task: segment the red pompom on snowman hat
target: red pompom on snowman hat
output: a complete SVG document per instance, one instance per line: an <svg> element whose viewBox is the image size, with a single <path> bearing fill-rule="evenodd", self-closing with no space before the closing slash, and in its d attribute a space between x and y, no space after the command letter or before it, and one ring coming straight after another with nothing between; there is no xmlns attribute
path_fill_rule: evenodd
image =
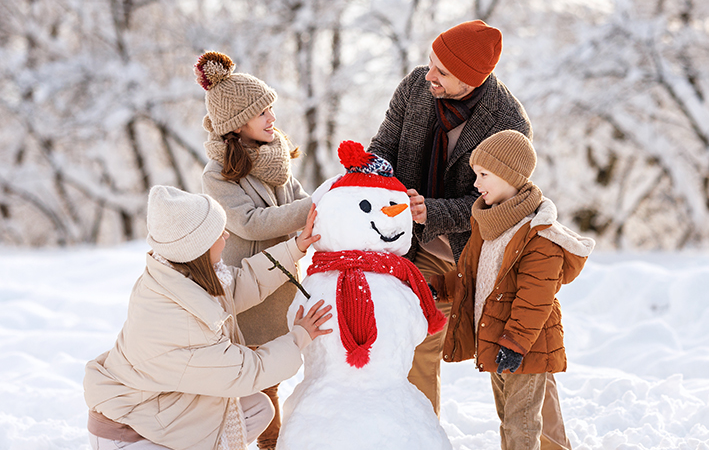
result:
<svg viewBox="0 0 709 450"><path fill-rule="evenodd" d="M333 189L340 187L350 186L373 187L405 192L407 191L406 187L394 176L393 168L389 162L382 158L372 153L365 152L362 144L352 141L342 141L338 149L338 155L343 166L347 169L347 173L334 183L331 187Z"/></svg>

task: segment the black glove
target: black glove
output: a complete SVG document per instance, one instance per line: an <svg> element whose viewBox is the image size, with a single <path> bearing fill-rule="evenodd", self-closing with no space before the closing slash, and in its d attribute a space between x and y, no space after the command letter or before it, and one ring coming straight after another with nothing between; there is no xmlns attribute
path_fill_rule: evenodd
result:
<svg viewBox="0 0 709 450"><path fill-rule="evenodd" d="M501 346L495 361L498 365L497 374L501 374L504 370L509 369L512 374L520 367L523 357L523 355L505 347Z"/></svg>

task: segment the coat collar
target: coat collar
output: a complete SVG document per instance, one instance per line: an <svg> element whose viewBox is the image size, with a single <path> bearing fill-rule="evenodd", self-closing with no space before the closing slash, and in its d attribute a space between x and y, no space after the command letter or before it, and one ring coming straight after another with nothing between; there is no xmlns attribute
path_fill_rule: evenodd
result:
<svg viewBox="0 0 709 450"><path fill-rule="evenodd" d="M224 310L217 299L208 294L203 288L171 267L157 261L148 253L146 257L146 276L142 278L147 288L169 298L203 322L213 331L219 330L230 316Z"/></svg>
<svg viewBox="0 0 709 450"><path fill-rule="evenodd" d="M239 179L239 184L244 185L246 184L252 187L252 188L263 200L268 206L278 206L274 191L268 188L266 184L259 179L251 175L248 175L240 180Z"/></svg>
<svg viewBox="0 0 709 450"><path fill-rule="evenodd" d="M553 202L544 196L542 202L532 220L522 226L514 235L505 250L503 261L496 284L506 275L522 254L522 250L536 234L561 247L564 252L564 267L562 283L567 284L577 277L596 243L593 239L581 236L557 222L557 210ZM467 255L462 255L460 260L465 265L462 270L476 275L479 262L478 258L483 242L477 222L471 217L471 232L472 247L464 249Z"/></svg>

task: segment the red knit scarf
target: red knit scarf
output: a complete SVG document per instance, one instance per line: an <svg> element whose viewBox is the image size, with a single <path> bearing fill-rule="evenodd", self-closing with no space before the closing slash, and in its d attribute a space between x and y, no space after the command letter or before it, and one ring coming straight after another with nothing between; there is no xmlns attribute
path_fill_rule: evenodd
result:
<svg viewBox="0 0 709 450"><path fill-rule="evenodd" d="M429 288L421 272L411 261L393 254L368 251L352 250L335 252L314 252L311 266L307 270L308 276L316 273L336 270L340 271L337 282L336 303L341 340L347 352L347 362L352 366L360 368L368 363L370 349L377 337L377 330L371 293L364 272L386 273L396 277L409 285L420 301L420 305L428 322L428 333L433 334L443 329L446 321L445 316L436 308Z"/></svg>

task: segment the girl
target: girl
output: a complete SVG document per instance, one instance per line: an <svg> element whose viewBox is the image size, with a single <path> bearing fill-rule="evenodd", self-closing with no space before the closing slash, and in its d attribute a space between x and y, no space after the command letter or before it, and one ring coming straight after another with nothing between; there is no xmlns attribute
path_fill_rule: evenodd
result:
<svg viewBox="0 0 709 450"><path fill-rule="evenodd" d="M203 192L211 196L225 208L227 215L227 229L232 236L224 251L224 263L239 267L242 260L291 237L304 226L312 201L291 172L290 159L298 156L299 152L279 129L274 128L275 116L272 107L277 97L276 92L256 77L242 73L233 73L234 65L229 56L216 52L207 52L200 57L195 67L196 80L205 90L207 114L204 118L203 125L210 135L204 147L210 160L203 171L202 180ZM247 345L258 346L287 332L286 312L296 293L296 287L288 282L271 295L260 305L240 314L239 321ZM276 412L273 423L257 441L260 449L274 449L280 428L280 413L276 385L264 391L272 400Z"/></svg>
<svg viewBox="0 0 709 450"><path fill-rule="evenodd" d="M295 375L301 363L301 350L318 336L332 331L318 328L332 316L320 302L305 314L300 309L292 331L253 350L245 345L234 315L259 303L288 279L281 271L274 269L265 255L260 254L244 260L240 269L226 266L220 259L230 233L225 231L226 215L222 207L207 195L191 194L172 187L154 186L150 192L147 212L148 242L153 250L147 254L146 270L133 287L126 321L113 348L87 364L84 382L85 398L90 411L88 425L92 449L154 449L243 450L269 425L274 413L269 398L258 391ZM320 236L311 234L316 212L311 208L303 233L268 250L288 270L295 271L295 263Z"/></svg>

